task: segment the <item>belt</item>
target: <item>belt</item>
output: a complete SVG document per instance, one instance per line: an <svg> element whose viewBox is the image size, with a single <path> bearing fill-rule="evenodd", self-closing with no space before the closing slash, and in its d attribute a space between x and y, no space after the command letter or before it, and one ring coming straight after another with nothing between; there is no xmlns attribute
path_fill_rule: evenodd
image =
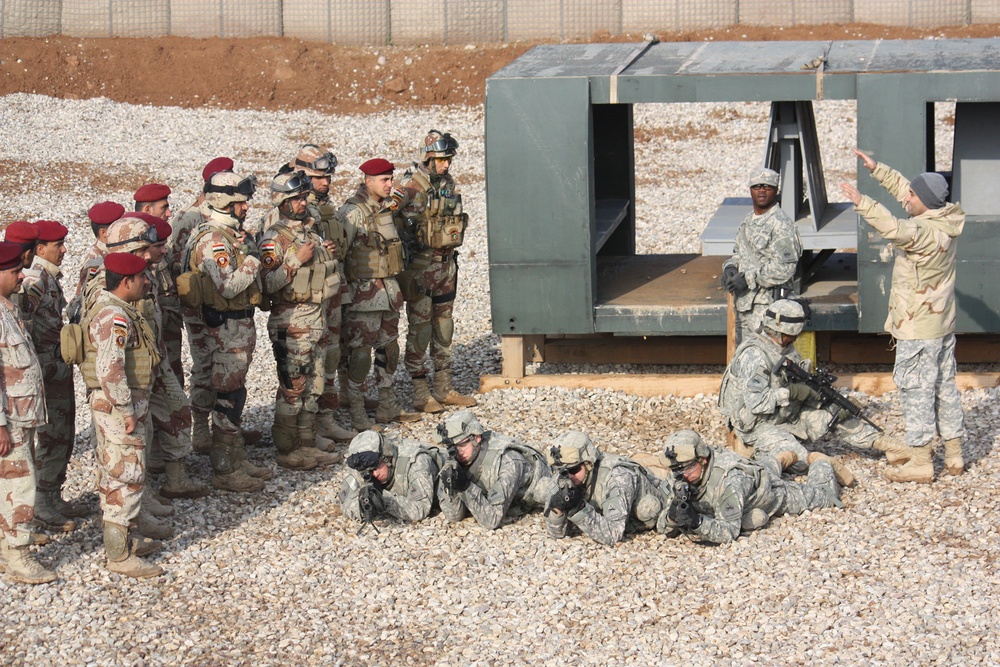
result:
<svg viewBox="0 0 1000 667"><path fill-rule="evenodd" d="M231 311L220 311L208 306L202 306L204 314L212 314L225 320L232 320L253 318L255 311L253 308Z"/></svg>

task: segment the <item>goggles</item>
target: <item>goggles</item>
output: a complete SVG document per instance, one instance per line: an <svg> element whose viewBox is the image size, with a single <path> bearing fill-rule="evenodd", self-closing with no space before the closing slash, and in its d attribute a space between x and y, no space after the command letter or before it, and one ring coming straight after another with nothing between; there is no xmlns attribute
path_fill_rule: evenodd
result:
<svg viewBox="0 0 1000 667"><path fill-rule="evenodd" d="M328 152L312 162L307 162L298 158L295 159L295 164L315 171L319 171L328 174L332 174L335 169L338 165L338 160L332 152Z"/></svg>
<svg viewBox="0 0 1000 667"><path fill-rule="evenodd" d="M255 175L251 175L243 179L236 185L214 185L208 182L204 185L204 193L220 193L232 196L237 195L241 195L249 198L253 196L258 185L258 181Z"/></svg>
<svg viewBox="0 0 1000 667"><path fill-rule="evenodd" d="M155 226L148 226L146 231L134 237L117 242L106 244L109 248L123 245L135 242L144 243L151 245L158 243L161 239L159 237Z"/></svg>
<svg viewBox="0 0 1000 667"><path fill-rule="evenodd" d="M444 133L442 137L430 145L425 147L425 152L453 152L457 150L459 146L458 142L448 133Z"/></svg>
<svg viewBox="0 0 1000 667"><path fill-rule="evenodd" d="M274 192L284 194L306 193L312 189L311 179L302 171L297 171L283 183L276 183L272 180L271 189Z"/></svg>

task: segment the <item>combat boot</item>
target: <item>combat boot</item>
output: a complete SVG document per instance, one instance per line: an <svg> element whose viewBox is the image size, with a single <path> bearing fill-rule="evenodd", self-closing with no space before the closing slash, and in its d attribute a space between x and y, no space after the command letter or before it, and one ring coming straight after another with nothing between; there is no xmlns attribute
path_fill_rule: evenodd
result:
<svg viewBox="0 0 1000 667"><path fill-rule="evenodd" d="M316 413L301 411L298 416L299 444L297 450L306 456L314 459L319 466L332 465L343 461L343 455L338 453L329 453L317 447L316 418Z"/></svg>
<svg viewBox="0 0 1000 667"><path fill-rule="evenodd" d="M239 468L227 474L214 474L212 480L212 486L217 489L222 490L240 493L250 493L259 491L263 489L265 485L263 480L251 477Z"/></svg>
<svg viewBox="0 0 1000 667"><path fill-rule="evenodd" d="M818 452L811 452L807 458L807 462L810 466L815 462L819 460L828 461L832 466L837 483L842 487L853 487L855 484L855 479L851 471L837 459Z"/></svg>
<svg viewBox="0 0 1000 667"><path fill-rule="evenodd" d="M135 533L130 538L132 552L137 556L142 557L150 555L157 552L162 549L163 545L161 541L152 539Z"/></svg>
<svg viewBox="0 0 1000 667"><path fill-rule="evenodd" d="M41 584L56 581L58 578L55 572L44 567L30 554L28 546L14 547L9 544L4 536L0 536L0 554L2 554L2 568L9 576L14 581L27 584Z"/></svg>
<svg viewBox="0 0 1000 667"><path fill-rule="evenodd" d="M393 422L398 422L405 423L419 421L423 416L418 413L401 412L396 399L394 390L391 388L379 388L379 402L375 417L375 421L382 424Z"/></svg>
<svg viewBox="0 0 1000 667"><path fill-rule="evenodd" d="M143 509L155 517L162 518L168 517L173 515L175 510L170 506L160 504L155 498L152 490L147 487L142 494L141 505Z"/></svg>
<svg viewBox="0 0 1000 667"><path fill-rule="evenodd" d="M135 578L147 578L162 575L164 571L161 567L146 562L134 552L134 544L129 540L128 527L105 521L103 525L103 540L108 561L107 566L109 571Z"/></svg>
<svg viewBox="0 0 1000 667"><path fill-rule="evenodd" d="M159 474L165 471L163 455L163 451L154 432L153 442L152 446L146 449L147 454L146 467L147 473Z"/></svg>
<svg viewBox="0 0 1000 667"><path fill-rule="evenodd" d="M235 492L249 493L258 491L264 488L263 480L251 477L243 468L243 463L241 458L245 458L245 453L241 445L241 435L217 432L213 436L213 445L210 455L213 469L212 486L217 489Z"/></svg>
<svg viewBox="0 0 1000 667"><path fill-rule="evenodd" d="M187 476L185 461L165 461L166 481L160 488L160 494L167 498L181 498L194 499L206 497L210 494L210 490L205 486L196 483Z"/></svg>
<svg viewBox="0 0 1000 667"><path fill-rule="evenodd" d="M263 441L263 435L260 430L247 428L249 429L241 429L241 433L243 437L243 442L245 446L260 446Z"/></svg>
<svg viewBox="0 0 1000 667"><path fill-rule="evenodd" d="M796 453L792 451L782 451L773 455L773 457L778 463L782 472L787 470L798 462L798 457Z"/></svg>
<svg viewBox="0 0 1000 667"><path fill-rule="evenodd" d="M375 424L369 419L365 409L365 399L364 392L359 389L351 388L349 392L350 396L349 407L353 429L359 432L366 430L370 430Z"/></svg>
<svg viewBox="0 0 1000 667"><path fill-rule="evenodd" d="M279 466L290 470L299 471L309 470L317 467L317 461L298 448L286 453L278 453L276 458Z"/></svg>
<svg viewBox="0 0 1000 667"><path fill-rule="evenodd" d="M146 537L162 540L172 538L174 534L173 530L166 522L162 521L141 508L135 520L135 527L136 531Z"/></svg>
<svg viewBox="0 0 1000 667"><path fill-rule="evenodd" d="M432 414L443 412L444 408L431 394L427 379L425 378L412 378L414 390L413 405L414 410L420 411Z"/></svg>
<svg viewBox="0 0 1000 667"><path fill-rule="evenodd" d="M934 473L931 455L931 445L928 444L920 447L911 447L911 457L904 465L888 467L884 474L889 481L896 482L913 482L927 484L932 483L934 479Z"/></svg>
<svg viewBox="0 0 1000 667"><path fill-rule="evenodd" d="M877 450L884 452L887 462L891 465L900 465L908 461L911 455L910 448L895 438L890 436L882 435L872 443L872 447Z"/></svg>
<svg viewBox="0 0 1000 667"><path fill-rule="evenodd" d="M339 442L349 442L358 434L357 431L345 429L338 424L335 411L324 411L319 413L316 423L316 429L317 435L326 437Z"/></svg>
<svg viewBox="0 0 1000 667"><path fill-rule="evenodd" d="M250 477L264 481L272 480L274 477L274 473L269 467L256 465L250 462L246 454L245 446L242 434L236 437L234 444L230 451L232 456L234 466Z"/></svg>
<svg viewBox="0 0 1000 667"><path fill-rule="evenodd" d="M964 471L964 459L962 453L962 442L960 438L954 438L945 441L945 453L944 466L948 473L954 476L961 475Z"/></svg>
<svg viewBox="0 0 1000 667"><path fill-rule="evenodd" d="M204 455L209 453L211 447L212 439L210 424L210 417L211 413L200 409L192 408L191 412L192 416L192 430L191 434L193 451L198 454Z"/></svg>
<svg viewBox="0 0 1000 667"><path fill-rule="evenodd" d="M450 370L440 370L435 372L434 377L434 389L433 394L439 404L466 407L471 407L475 406L479 403L475 398L463 395L458 392L452 387Z"/></svg>
<svg viewBox="0 0 1000 667"><path fill-rule="evenodd" d="M298 442L298 420L297 415L288 415L275 413L272 427L272 440L278 452L294 449Z"/></svg>
<svg viewBox="0 0 1000 667"><path fill-rule="evenodd" d="M58 494L59 490L51 491L47 491L37 490L35 496L34 518L33 523L37 526L51 530L61 532L68 532L73 531L76 527L76 523L72 520L64 516L56 510L51 501L53 494Z"/></svg>
<svg viewBox="0 0 1000 667"><path fill-rule="evenodd" d="M49 501L51 506L55 508L58 513L70 519L86 517L93 511L91 507L86 501L76 502L69 502L63 499L60 490L55 490L50 494Z"/></svg>

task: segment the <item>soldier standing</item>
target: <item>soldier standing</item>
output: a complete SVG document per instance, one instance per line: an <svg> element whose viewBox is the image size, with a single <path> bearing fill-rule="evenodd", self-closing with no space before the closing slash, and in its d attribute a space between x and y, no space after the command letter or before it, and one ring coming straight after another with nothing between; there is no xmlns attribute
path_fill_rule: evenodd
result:
<svg viewBox="0 0 1000 667"><path fill-rule="evenodd" d="M469 512L484 527L491 530L498 528L513 503L518 502L527 509L543 509L553 493L554 486L545 457L535 449L512 438L486 431L470 410L460 410L449 415L437 428L435 441L449 448L449 461L442 467L438 484L438 497L442 512L450 522L462 521Z"/></svg>
<svg viewBox="0 0 1000 667"><path fill-rule="evenodd" d="M67 304L60 282L62 273L60 268L66 253L65 239L69 230L59 222L42 220L34 224L39 232L32 267L24 271L25 277L17 300L42 367L48 423L38 428L34 458L37 480L35 520L46 528L65 531L75 528L72 518L85 516L88 512L85 506L65 502L61 494L74 444L76 410L72 368L60 356L60 334L63 324L62 313Z"/></svg>
<svg viewBox="0 0 1000 667"><path fill-rule="evenodd" d="M33 518L36 495L36 483L32 452L36 428L46 422L45 401L41 367L30 338L21 321L18 309L9 299L19 288L23 278L21 245L10 242L0 242L0 367L0 465L5 473L0 476L0 553L0 571L5 571L15 581L32 584L48 583L57 580L56 573L45 568L33 558L28 549L32 541L30 526Z"/></svg>
<svg viewBox="0 0 1000 667"><path fill-rule="evenodd" d="M393 377L399 361L398 326L403 299L395 277L403 268L404 252L392 215L390 195L394 165L385 159L371 159L359 166L365 177L355 192L339 210L346 222L348 251L345 274L349 282L350 302L344 324L344 338L348 348L349 395L352 426L358 431L370 429L373 425L366 415L364 403L364 384L371 366L373 348L375 359L375 378L379 394L376 421L380 423L418 421L421 415L400 411L393 385Z"/></svg>
<svg viewBox="0 0 1000 667"><path fill-rule="evenodd" d="M246 380L256 345L255 309L261 302L258 276L261 265L259 252L254 241L242 228L249 206L248 202L256 190L256 178L241 178L230 171L214 173L206 183L204 209L208 219L193 231L185 257L185 265L197 281L200 296L199 319L203 326L200 341L209 367L199 374L209 380L208 388L192 380L192 404L212 406L212 435L209 455L213 471L212 483L215 488L239 492L253 492L263 488L265 480L273 478L273 473L267 468L250 464L246 459L244 438L241 431L242 413L247 399Z"/></svg>
<svg viewBox="0 0 1000 667"><path fill-rule="evenodd" d="M801 242L794 224L777 204L779 174L771 169L761 168L753 171L748 180L753 208L740 224L734 246L734 255L723 263L722 285L736 298L736 308L740 321L740 340L759 330L764 310L774 301L795 294L792 283L802 250Z"/></svg>
<svg viewBox="0 0 1000 667"><path fill-rule="evenodd" d="M546 456L553 474L558 480L546 506L545 521L550 535L557 539L566 537L570 523L578 527L585 535L604 545L610 546L622 541L627 529L639 531L656 528L659 516L667 507L667 498L658 481L643 466L627 458L601 452L587 435L578 431L568 431L556 438Z"/></svg>
<svg viewBox="0 0 1000 667"><path fill-rule="evenodd" d="M271 308L268 324L279 380L276 397L272 436L279 466L295 470L303 470L339 462L343 457L317 449L316 424L319 397L323 390L323 367L324 351L319 344L326 331L327 302L341 288L331 242L322 240L313 230L314 222L307 212L307 197L312 184L302 171L279 173L271 182L272 202L278 212L278 219L262 236L260 248L263 267L261 277L264 289L270 296Z"/></svg>
<svg viewBox="0 0 1000 667"><path fill-rule="evenodd" d="M26 269L30 267L34 258L35 246L38 236L38 230L34 225L26 221L15 221L8 224L5 230L5 241L18 244L21 249L22 268Z"/></svg>
<svg viewBox="0 0 1000 667"><path fill-rule="evenodd" d="M405 172L400 186L407 194L406 205L396 212L396 220L402 234L413 242L405 271L397 278L406 303L408 325L404 363L414 383L414 408L430 414L443 411L442 404L469 407L477 405L476 399L458 393L451 385L452 338L454 330L453 307L457 289L457 249L463 242L469 216L462 211L462 197L449 170L459 144L450 134L431 130L420 144L420 161ZM425 360L429 348L434 374L433 396L428 386Z"/></svg>
<svg viewBox="0 0 1000 667"><path fill-rule="evenodd" d="M962 444L966 434L963 409L956 382L955 335L956 302L955 295L957 239L964 229L965 215L959 203L947 203L948 183L939 173L922 173L910 181L893 169L854 149L879 184L901 203L911 217L906 220L897 219L883 206L871 198L862 195L853 184L841 183L840 188L855 205L855 210L884 238L893 244L895 252L886 329L894 338L896 350L893 378L899 390L906 431L906 440L912 454L905 465L887 470L886 477L892 481L930 483L934 477L931 449L935 434L940 435L945 445L945 468L952 476L964 472Z"/></svg>
<svg viewBox="0 0 1000 667"><path fill-rule="evenodd" d="M129 537L129 528L139 517L146 478L146 454L149 401L155 369L160 362L158 347L153 331L134 305L142 300L147 288L146 260L134 254L112 252L105 257L105 289L99 293L93 308L85 315L83 323L85 351L81 371L87 385L97 440L96 459L100 466L98 488L103 516L103 533L108 570L136 578L158 576L164 572L161 567L145 562L136 552L143 543Z"/></svg>
<svg viewBox="0 0 1000 667"><path fill-rule="evenodd" d="M107 233L110 226L124 215L126 209L120 204L108 200L94 205L87 211L95 241L84 257L74 297L67 309L67 314L70 321L78 322L80 317L84 292L87 285L93 278L103 271L103 257L108 254L107 241Z"/></svg>

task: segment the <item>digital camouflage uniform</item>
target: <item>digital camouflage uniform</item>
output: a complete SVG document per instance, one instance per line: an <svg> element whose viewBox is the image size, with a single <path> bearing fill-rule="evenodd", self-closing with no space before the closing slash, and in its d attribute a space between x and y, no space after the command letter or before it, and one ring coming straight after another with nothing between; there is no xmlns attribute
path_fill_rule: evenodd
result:
<svg viewBox="0 0 1000 667"><path fill-rule="evenodd" d="M435 485L443 456L443 449L404 439L398 447L392 466L392 475L381 493L386 513L400 520L412 522L420 521L429 517L435 498ZM356 521L363 520L359 504L359 492L365 481L358 471L349 469L343 481L338 500L346 517Z"/></svg>
<svg viewBox="0 0 1000 667"><path fill-rule="evenodd" d="M443 514L451 522L461 521L470 513L480 525L491 530L497 529L515 501L526 509L543 509L552 494L553 486L548 466L543 455L533 448L509 437L486 431L483 435L478 455L468 467L472 482L466 490L450 495L439 481L438 488L438 499Z"/></svg>
<svg viewBox="0 0 1000 667"><path fill-rule="evenodd" d="M35 445L36 430L47 421L46 404L41 367L29 334L22 322L17 306L5 298L0 297L0 360L2 375L0 386L0 427L8 430L12 447L10 452L0 458L0 527L8 547L22 548L31 544L30 525L34 517L36 489L35 468L32 455Z"/></svg>
<svg viewBox="0 0 1000 667"><path fill-rule="evenodd" d="M958 203L949 203L905 220L896 219L886 208L868 196L863 196L860 204L854 208L881 236L893 244L894 261L888 311L885 328L896 341L896 354L893 378L898 389L905 423L907 444L911 447L927 446L938 433L945 441L956 440L958 450L966 434L963 409L956 383L955 338L954 334L956 313L955 290L957 241L964 228L965 214ZM879 163L871 174L887 192L902 203L910 190L910 181L885 164Z"/></svg>
<svg viewBox="0 0 1000 667"><path fill-rule="evenodd" d="M752 211L741 222L734 244L734 255L723 263L723 269L732 265L743 273L749 286L746 292L736 297L735 303L744 337L759 330L764 312L769 304L784 296L774 294L784 288L784 295L793 294L792 282L802 250L801 242L794 224L776 203L763 214L758 215Z"/></svg>

